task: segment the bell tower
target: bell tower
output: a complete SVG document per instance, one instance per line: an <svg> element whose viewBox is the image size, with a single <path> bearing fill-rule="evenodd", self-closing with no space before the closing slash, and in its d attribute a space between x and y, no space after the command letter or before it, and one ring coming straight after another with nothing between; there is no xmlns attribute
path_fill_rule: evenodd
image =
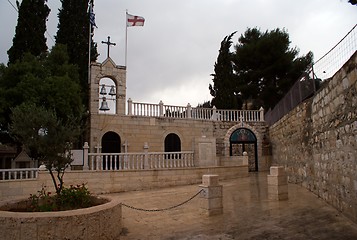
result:
<svg viewBox="0 0 357 240"><path fill-rule="evenodd" d="M112 115L125 115L126 87L126 66L117 66L109 56L103 63L92 63L91 66L90 91L90 114L92 118L95 115L111 114Z"/></svg>

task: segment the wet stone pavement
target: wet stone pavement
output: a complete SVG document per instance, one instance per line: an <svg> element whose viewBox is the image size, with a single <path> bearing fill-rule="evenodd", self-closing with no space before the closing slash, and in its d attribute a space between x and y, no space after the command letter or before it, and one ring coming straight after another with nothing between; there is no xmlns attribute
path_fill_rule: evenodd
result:
<svg viewBox="0 0 357 240"><path fill-rule="evenodd" d="M289 184L289 199L284 201L268 200L267 191L267 173L250 173L249 177L220 182L223 186L223 214L209 217L204 210L200 208L200 202L205 200L198 197L179 207L171 210L156 212L138 211L124 206L122 207L123 221L122 240L136 239L195 240L207 239L212 240L219 239L223 240L236 239L276 240L281 239L331 239L353 240L357 239L357 225L345 217L335 209L304 188L293 184ZM190 185L170 188L112 194L120 199L124 203L134 207L153 210L171 207L187 200L199 191L198 185Z"/></svg>

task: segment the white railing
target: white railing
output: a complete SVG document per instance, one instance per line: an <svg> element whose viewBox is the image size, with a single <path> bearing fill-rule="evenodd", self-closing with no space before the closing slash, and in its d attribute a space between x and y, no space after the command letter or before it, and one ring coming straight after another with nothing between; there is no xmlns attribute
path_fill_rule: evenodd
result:
<svg viewBox="0 0 357 240"><path fill-rule="evenodd" d="M248 122L260 122L264 121L264 111L263 107L258 110L224 110L213 108L192 108L190 104L186 106L178 106L164 105L162 101L158 104L141 103L133 102L130 98L128 101L128 116L157 117L187 119L208 120L213 121Z"/></svg>
<svg viewBox="0 0 357 240"><path fill-rule="evenodd" d="M131 170L154 169L183 168L194 167L193 156L193 152L152 152L148 153L88 153L88 164L90 170L104 171L115 170Z"/></svg>
<svg viewBox="0 0 357 240"><path fill-rule="evenodd" d="M136 169L144 169L144 158L145 154L143 153L128 153L124 154L120 153L88 153L89 161L89 169L92 170L113 170Z"/></svg>
<svg viewBox="0 0 357 240"><path fill-rule="evenodd" d="M254 122L261 121L260 111L246 110L215 110L216 117L215 115L215 117L217 121L225 121L238 122L242 121L249 122Z"/></svg>
<svg viewBox="0 0 357 240"><path fill-rule="evenodd" d="M174 168L185 168L194 167L193 154L194 156L193 152L172 152L160 153L150 152L152 153L148 153L148 165L149 169L153 169Z"/></svg>
<svg viewBox="0 0 357 240"><path fill-rule="evenodd" d="M0 169L0 181L11 180L18 180L29 179L33 179L37 178L38 174L38 168L21 168L17 169Z"/></svg>
<svg viewBox="0 0 357 240"><path fill-rule="evenodd" d="M130 108L131 112L132 110L131 115L140 116L156 117L160 117L160 109L158 104L139 103L132 103L132 107Z"/></svg>

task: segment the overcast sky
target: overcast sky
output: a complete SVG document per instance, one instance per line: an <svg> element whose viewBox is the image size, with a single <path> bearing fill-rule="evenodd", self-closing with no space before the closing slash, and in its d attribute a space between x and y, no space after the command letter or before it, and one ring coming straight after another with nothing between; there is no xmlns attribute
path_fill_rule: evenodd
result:
<svg viewBox="0 0 357 240"><path fill-rule="evenodd" d="M208 87L212 80L213 67L218 55L220 43L225 36L237 30L232 42L237 43L237 39L248 28L258 27L262 31L284 28L290 34L291 46L300 49L300 56L312 51L316 60L330 50L357 22L357 6L353 6L346 0L140 0L95 0L94 11L98 28L94 33L94 40L98 42L99 62L104 61L107 55L106 45L100 44L109 36L117 45L111 48L110 55L117 65L125 65L125 11L145 18L145 27L128 27L127 92L127 98L131 97L134 102L158 103L161 99L165 104L185 106L189 103L194 106L207 100L211 100ZM15 0L1 0L0 5L0 62L7 64L7 50L11 47L17 21L17 13L9 3L15 4ZM49 0L48 4L51 9L47 28L52 40L47 35L49 49L54 45L53 41L58 21L57 14L60 7L60 0Z"/></svg>

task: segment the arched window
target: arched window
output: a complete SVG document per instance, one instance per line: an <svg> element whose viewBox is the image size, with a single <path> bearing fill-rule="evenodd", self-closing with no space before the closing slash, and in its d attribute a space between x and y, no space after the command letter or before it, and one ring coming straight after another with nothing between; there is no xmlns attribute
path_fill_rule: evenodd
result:
<svg viewBox="0 0 357 240"><path fill-rule="evenodd" d="M121 141L120 136L116 133L111 131L109 132L108 132L103 135L101 143L102 147L102 153L120 153L121 151Z"/></svg>
<svg viewBox="0 0 357 240"><path fill-rule="evenodd" d="M165 139L165 152L180 152L181 150L181 142L179 136L173 133L171 133L167 135Z"/></svg>
<svg viewBox="0 0 357 240"><path fill-rule="evenodd" d="M246 128L239 128L233 132L230 138L230 142L242 143L243 142L252 143L256 142L256 137L254 133L250 130Z"/></svg>

